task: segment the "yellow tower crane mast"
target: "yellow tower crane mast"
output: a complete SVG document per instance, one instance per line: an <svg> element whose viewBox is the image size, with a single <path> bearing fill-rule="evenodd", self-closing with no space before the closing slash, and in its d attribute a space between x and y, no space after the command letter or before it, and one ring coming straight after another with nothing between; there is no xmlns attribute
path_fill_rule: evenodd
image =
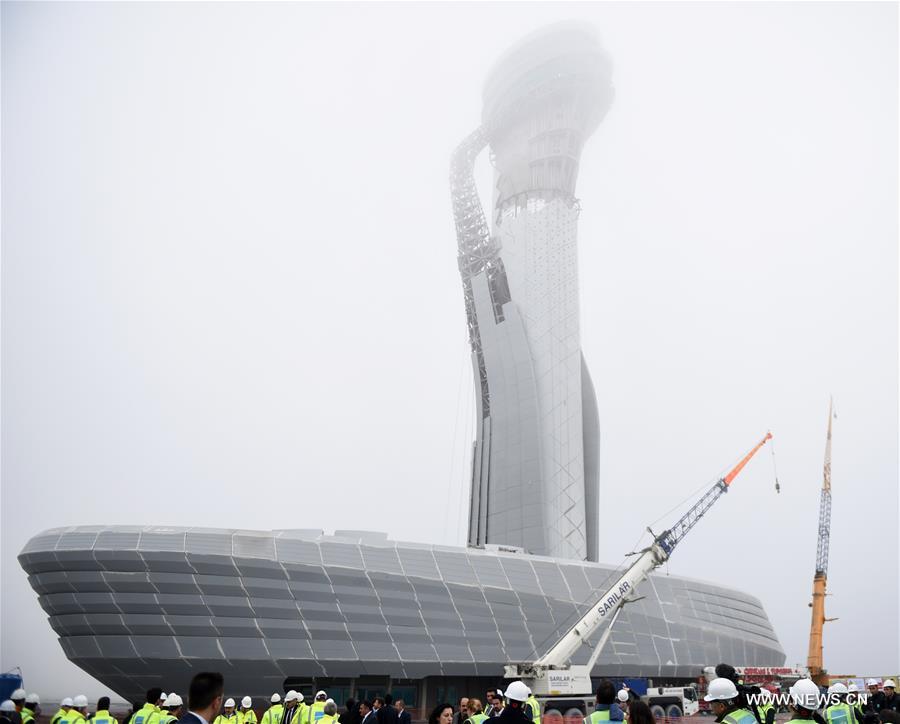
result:
<svg viewBox="0 0 900 724"><path fill-rule="evenodd" d="M825 622L837 620L825 618L825 606L831 518L831 457L833 404L830 400L824 464L823 484L820 497L819 519L815 575L813 581L812 601L809 605L812 609L807 666L811 680L821 686L827 686L829 682L823 661L823 628Z"/></svg>

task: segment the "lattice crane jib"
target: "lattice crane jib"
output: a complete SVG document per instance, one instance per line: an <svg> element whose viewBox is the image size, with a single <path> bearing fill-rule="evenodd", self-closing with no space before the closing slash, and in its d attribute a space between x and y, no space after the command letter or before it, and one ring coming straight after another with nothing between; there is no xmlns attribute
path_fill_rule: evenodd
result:
<svg viewBox="0 0 900 724"><path fill-rule="evenodd" d="M825 617L825 602L830 541L831 509L831 462L833 407L833 401L830 401L823 471L823 483L820 495L820 501L815 571L813 582L812 602L808 605L812 608L807 666L812 680L819 684L828 684L827 672L824 667L823 640L824 623L831 620Z"/></svg>

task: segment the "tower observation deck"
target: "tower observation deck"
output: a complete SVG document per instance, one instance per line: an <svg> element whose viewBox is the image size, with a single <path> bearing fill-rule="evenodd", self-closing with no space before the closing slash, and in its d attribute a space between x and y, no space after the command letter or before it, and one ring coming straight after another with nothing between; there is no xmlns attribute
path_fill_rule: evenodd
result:
<svg viewBox="0 0 900 724"><path fill-rule="evenodd" d="M578 293L577 240L578 201L574 194L582 149L612 103L611 62L593 30L577 24L560 24L528 36L501 57L489 74L484 88L482 125L458 146L452 160L451 186L473 366L479 384L476 440L474 445L468 543L473 547L496 544L520 547L531 553L581 560L598 561L599 422L594 389L581 351ZM489 146L495 173L490 221L485 217L473 178L474 161L485 146Z"/></svg>

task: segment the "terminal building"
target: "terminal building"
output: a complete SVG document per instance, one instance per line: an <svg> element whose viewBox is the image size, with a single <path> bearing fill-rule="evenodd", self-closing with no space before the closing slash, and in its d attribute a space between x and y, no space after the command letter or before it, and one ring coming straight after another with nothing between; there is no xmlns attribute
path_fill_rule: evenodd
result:
<svg viewBox="0 0 900 724"><path fill-rule="evenodd" d="M252 695L261 707L272 692L295 688L309 695L322 687L339 703L391 692L421 718L431 705L499 687L505 664L530 661L544 653L593 602L615 568L599 562L598 523L603 505L598 471L599 415L591 377L581 351L578 298L576 181L582 148L612 103L611 62L592 31L563 24L526 38L500 59L485 83L483 122L454 152L451 167L452 200L478 404L466 548L391 541L384 534L361 531L278 530L270 531L113 526L84 526L46 531L32 538L18 557L68 659L121 695L132 700L154 685L184 694L194 672L211 669L224 672L228 696ZM642 599L626 606L592 672L597 676L692 680L717 662L763 667L784 665L785 654L758 598L710 582L653 574L641 589ZM472 174L476 157L489 146L496 175L490 218L484 212ZM590 653L585 648L572 663L585 663Z"/></svg>

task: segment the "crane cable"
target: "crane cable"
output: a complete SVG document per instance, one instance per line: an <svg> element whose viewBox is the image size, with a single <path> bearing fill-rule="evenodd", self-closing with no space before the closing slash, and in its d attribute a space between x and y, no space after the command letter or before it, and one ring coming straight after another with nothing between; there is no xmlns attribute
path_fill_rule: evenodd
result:
<svg viewBox="0 0 900 724"><path fill-rule="evenodd" d="M774 438L771 442L771 451L772 457L773 471L775 486L775 490L777 494L780 494L780 485L777 474L776 458L775 453L775 445Z"/></svg>

